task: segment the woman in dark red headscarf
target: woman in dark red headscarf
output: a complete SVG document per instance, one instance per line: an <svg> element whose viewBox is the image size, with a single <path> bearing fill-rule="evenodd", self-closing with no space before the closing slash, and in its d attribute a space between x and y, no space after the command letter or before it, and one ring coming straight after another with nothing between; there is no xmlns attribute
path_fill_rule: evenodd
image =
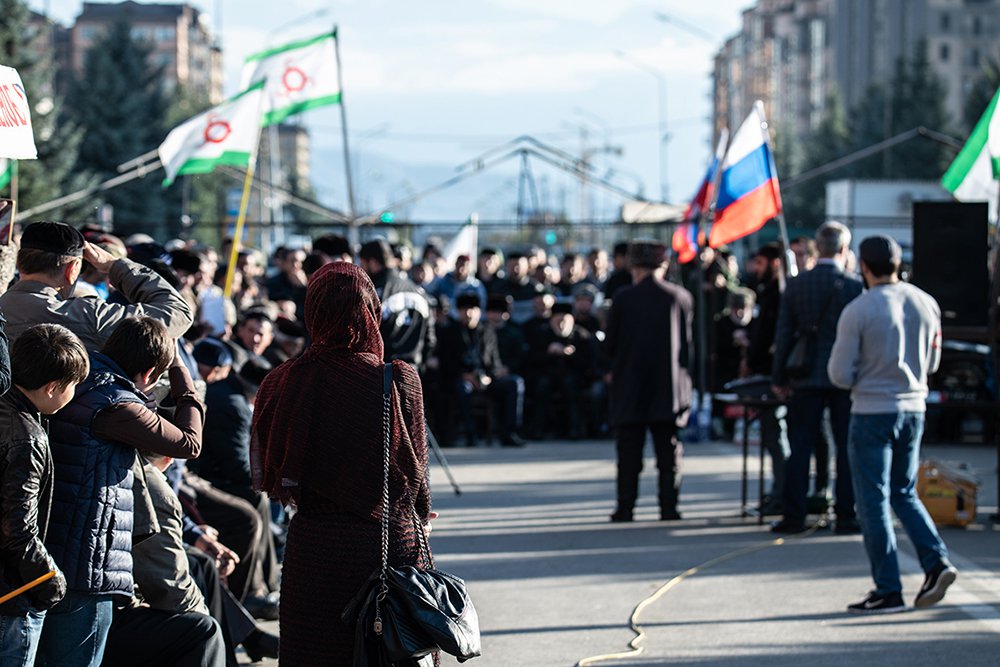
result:
<svg viewBox="0 0 1000 667"><path fill-rule="evenodd" d="M282 576L280 611L280 657L282 665L351 665L355 629L340 620L342 610L379 565L383 474L383 346L379 331L381 307L373 285L364 271L349 263L335 262L320 269L312 278L306 296L305 321L313 343L302 357L285 363L269 374L260 388L255 408L252 462L255 486L297 509L289 527ZM421 389L418 374L407 364L396 361L394 367L392 435L390 453L390 565L415 564L420 560L412 507L423 524L430 518L430 498L427 482L427 457Z"/></svg>

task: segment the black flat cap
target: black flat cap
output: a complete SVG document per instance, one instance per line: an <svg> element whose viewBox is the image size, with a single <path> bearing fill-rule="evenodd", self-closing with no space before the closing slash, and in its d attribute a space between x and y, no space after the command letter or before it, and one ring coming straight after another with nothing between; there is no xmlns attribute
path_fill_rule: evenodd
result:
<svg viewBox="0 0 1000 667"><path fill-rule="evenodd" d="M85 243L84 236L76 229L64 223L51 221L43 221L29 224L23 231L20 244L20 248L43 251L64 256L82 257Z"/></svg>
<svg viewBox="0 0 1000 667"><path fill-rule="evenodd" d="M218 367L231 366L233 363L233 357L226 345L219 341L211 338L205 338L197 343L194 348L192 355L197 362L209 367Z"/></svg>
<svg viewBox="0 0 1000 667"><path fill-rule="evenodd" d="M551 311L552 315L563 314L573 314L573 305L568 302L556 302L552 307Z"/></svg>
<svg viewBox="0 0 1000 667"><path fill-rule="evenodd" d="M464 292L456 296L455 301L456 308L460 309L477 307L476 308L481 307L480 296L474 292Z"/></svg>

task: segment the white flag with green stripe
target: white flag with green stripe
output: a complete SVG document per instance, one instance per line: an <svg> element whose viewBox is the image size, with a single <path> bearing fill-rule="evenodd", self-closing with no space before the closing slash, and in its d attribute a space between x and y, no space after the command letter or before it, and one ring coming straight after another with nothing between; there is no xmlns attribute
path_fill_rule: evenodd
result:
<svg viewBox="0 0 1000 667"><path fill-rule="evenodd" d="M996 219L996 211L997 199L1000 194L1000 136L1000 90L998 90L961 151L942 178L942 186L949 191L960 201L986 201L990 203L991 211L991 219Z"/></svg>
<svg viewBox="0 0 1000 667"><path fill-rule="evenodd" d="M13 166L13 161L6 158L0 158L0 190L2 190L8 186L12 178Z"/></svg>
<svg viewBox="0 0 1000 667"><path fill-rule="evenodd" d="M246 59L243 74L243 88L266 79L265 105L262 122L266 126L276 124L295 114L319 107L341 103L341 98L335 42L337 35L335 30L318 36L300 40L251 55Z"/></svg>
<svg viewBox="0 0 1000 667"><path fill-rule="evenodd" d="M167 175L163 186L171 184L177 175L207 173L222 165L236 166L246 168L256 151L260 133L264 86L262 82L231 99L189 120L172 130L157 151Z"/></svg>

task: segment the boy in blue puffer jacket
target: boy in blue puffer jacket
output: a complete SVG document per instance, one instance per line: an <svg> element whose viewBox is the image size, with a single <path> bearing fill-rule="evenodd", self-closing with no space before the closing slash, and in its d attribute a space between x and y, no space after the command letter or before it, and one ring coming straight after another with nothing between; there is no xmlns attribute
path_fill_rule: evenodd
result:
<svg viewBox="0 0 1000 667"><path fill-rule="evenodd" d="M133 466L138 448L166 456L185 459L194 458L200 453L204 408L197 396L189 373L176 356L176 346L162 322L146 317L128 319L119 324L100 352L92 354L90 375L77 389L75 399L53 418L50 433L55 469L54 501L46 546L67 578L67 597L50 611L43 630L39 653L47 663L71 667L100 665L116 598L126 602L133 596L132 556L133 500ZM172 423L147 406L147 393L168 368L172 396L176 405Z"/></svg>

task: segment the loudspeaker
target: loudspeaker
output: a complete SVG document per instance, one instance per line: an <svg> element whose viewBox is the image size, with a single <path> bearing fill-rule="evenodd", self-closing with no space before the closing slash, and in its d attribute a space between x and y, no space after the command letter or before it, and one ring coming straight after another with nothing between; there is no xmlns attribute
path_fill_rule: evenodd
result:
<svg viewBox="0 0 1000 667"><path fill-rule="evenodd" d="M911 282L936 298L941 309L943 326L987 326L989 298L988 258L988 205L983 203L918 202L913 204L913 254Z"/></svg>

